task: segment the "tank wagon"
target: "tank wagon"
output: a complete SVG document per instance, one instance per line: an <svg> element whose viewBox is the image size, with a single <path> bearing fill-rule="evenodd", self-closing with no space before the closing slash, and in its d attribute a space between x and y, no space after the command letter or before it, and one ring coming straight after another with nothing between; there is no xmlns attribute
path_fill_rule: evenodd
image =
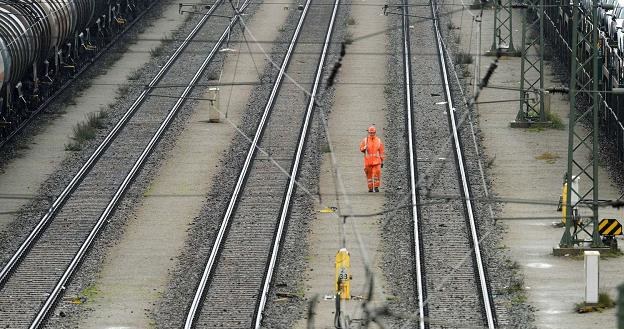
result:
<svg viewBox="0 0 624 329"><path fill-rule="evenodd" d="M156 0L0 0L0 137L4 137L30 115L35 108L62 84L74 75L82 66L91 61L98 51L124 29L125 25Z"/></svg>

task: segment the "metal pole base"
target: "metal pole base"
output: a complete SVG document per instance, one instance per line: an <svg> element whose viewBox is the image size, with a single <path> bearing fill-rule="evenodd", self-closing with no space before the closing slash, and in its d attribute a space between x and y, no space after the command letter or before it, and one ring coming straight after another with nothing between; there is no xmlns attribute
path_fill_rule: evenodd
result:
<svg viewBox="0 0 624 329"><path fill-rule="evenodd" d="M482 2L478 0L474 1L473 2L473 3L469 5L469 9L473 10L486 9L492 9L495 7L490 3L486 2Z"/></svg>
<svg viewBox="0 0 624 329"><path fill-rule="evenodd" d="M538 121L513 121L508 125L512 128L551 128L553 125L551 121L540 122Z"/></svg>
<svg viewBox="0 0 624 329"><path fill-rule="evenodd" d="M521 52L516 50L513 46L504 48L497 49L493 46L490 50L485 53L486 56L497 56L500 51L501 56L512 57L521 57Z"/></svg>
<svg viewBox="0 0 624 329"><path fill-rule="evenodd" d="M612 248L608 247L592 248L594 247L557 247L553 249L553 256L577 256L582 255L586 251L597 251L601 252L601 256L604 252L617 251Z"/></svg>

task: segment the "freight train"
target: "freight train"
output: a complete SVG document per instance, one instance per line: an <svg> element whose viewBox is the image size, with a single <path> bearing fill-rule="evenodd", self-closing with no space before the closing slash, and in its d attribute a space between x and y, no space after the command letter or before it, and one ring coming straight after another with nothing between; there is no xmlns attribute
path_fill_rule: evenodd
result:
<svg viewBox="0 0 624 329"><path fill-rule="evenodd" d="M599 113L601 120L600 130L607 147L615 152L619 161L624 161L624 95L620 95L609 92L614 88L624 88L624 0L598 0L598 31L599 39L596 43L598 47L599 65L598 79L600 100ZM583 0L579 2L566 0L544 0L545 12L544 26L545 36L550 50L555 56L559 56L566 68L570 67L571 59L573 28L573 5L578 5L580 16L578 27L578 33L588 35L593 30L592 17L593 0ZM582 68L578 71L580 83L591 88L587 84L593 76L591 59L591 48L589 44L583 44L578 47L576 56ZM589 95L580 96L588 99L583 103L588 104Z"/></svg>
<svg viewBox="0 0 624 329"><path fill-rule="evenodd" d="M155 0L0 0L0 139L15 130L23 121L28 119L39 105L95 57L98 52L106 45Z"/></svg>

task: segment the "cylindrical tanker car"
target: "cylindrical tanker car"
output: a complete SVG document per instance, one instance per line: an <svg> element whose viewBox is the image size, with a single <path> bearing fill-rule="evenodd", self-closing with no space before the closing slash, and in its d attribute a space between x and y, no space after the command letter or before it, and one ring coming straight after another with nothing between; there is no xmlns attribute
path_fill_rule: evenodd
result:
<svg viewBox="0 0 624 329"><path fill-rule="evenodd" d="M135 16L153 0L0 0L0 126L14 126L28 115L54 87L70 76L82 65L92 58L100 46L105 44L117 33L122 30L127 21Z"/></svg>

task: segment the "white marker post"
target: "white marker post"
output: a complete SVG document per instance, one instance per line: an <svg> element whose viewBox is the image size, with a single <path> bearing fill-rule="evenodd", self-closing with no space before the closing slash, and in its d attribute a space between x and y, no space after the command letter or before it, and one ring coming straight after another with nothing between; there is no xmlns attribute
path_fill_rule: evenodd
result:
<svg viewBox="0 0 624 329"><path fill-rule="evenodd" d="M207 95L209 111L209 122L216 123L220 122L219 99L219 88L215 87L212 87L208 89Z"/></svg>
<svg viewBox="0 0 624 329"><path fill-rule="evenodd" d="M597 251L584 251L585 284L585 304L598 304L599 286L599 265L600 253Z"/></svg>

